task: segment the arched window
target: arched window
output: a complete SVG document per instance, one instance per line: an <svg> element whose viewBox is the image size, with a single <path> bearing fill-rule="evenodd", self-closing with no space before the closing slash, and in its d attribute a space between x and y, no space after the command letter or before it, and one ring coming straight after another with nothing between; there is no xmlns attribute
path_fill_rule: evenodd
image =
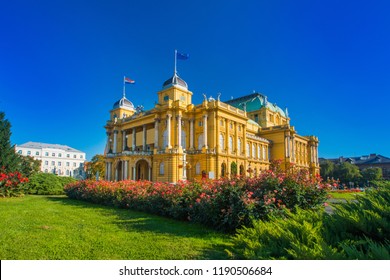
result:
<svg viewBox="0 0 390 280"><path fill-rule="evenodd" d="M161 162L159 168L159 173L160 175L164 175L164 162Z"/></svg>
<svg viewBox="0 0 390 280"><path fill-rule="evenodd" d="M229 149L230 153L233 153L233 137L231 136L229 136Z"/></svg>
<svg viewBox="0 0 390 280"><path fill-rule="evenodd" d="M200 134L198 137L198 150L201 150L204 145L203 134Z"/></svg>
<svg viewBox="0 0 390 280"><path fill-rule="evenodd" d="M259 159L261 159L261 145L258 145L257 148L257 154Z"/></svg>
<svg viewBox="0 0 390 280"><path fill-rule="evenodd" d="M201 173L201 167L200 162L197 162L195 166L195 169L196 175L200 175Z"/></svg>
<svg viewBox="0 0 390 280"><path fill-rule="evenodd" d="M226 164L224 163L222 163L221 168L221 176L224 177L226 176Z"/></svg>
<svg viewBox="0 0 390 280"><path fill-rule="evenodd" d="M238 147L237 148L240 155L242 151L241 144L241 138L238 138Z"/></svg>
<svg viewBox="0 0 390 280"><path fill-rule="evenodd" d="M220 145L220 149L223 150L224 150L224 137L222 133L220 135L219 141L220 139L219 143Z"/></svg>
<svg viewBox="0 0 390 280"><path fill-rule="evenodd" d="M256 153L255 144L252 144L252 157L255 158L256 158Z"/></svg>
<svg viewBox="0 0 390 280"><path fill-rule="evenodd" d="M266 160L266 148L267 147L263 146L263 159Z"/></svg>
<svg viewBox="0 0 390 280"><path fill-rule="evenodd" d="M250 157L250 147L249 143L246 144L247 156Z"/></svg>

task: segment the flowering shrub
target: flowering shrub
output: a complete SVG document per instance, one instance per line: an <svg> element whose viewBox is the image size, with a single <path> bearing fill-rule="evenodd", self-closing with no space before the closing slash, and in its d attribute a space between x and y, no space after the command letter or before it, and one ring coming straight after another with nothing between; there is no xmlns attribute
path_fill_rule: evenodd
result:
<svg viewBox="0 0 390 280"><path fill-rule="evenodd" d="M286 172L279 170L270 170L255 178L242 178L238 177L231 179L207 180L188 182L179 182L175 184L157 182L153 183L148 181L127 181L113 182L85 180L66 185L65 192L71 198L79 199L101 204L143 211L182 220L188 220L201 223L223 231L232 231L244 225L249 225L252 219L263 219L270 215L281 215L288 209L299 207L305 209L311 209L321 206L327 197L326 186L322 184L320 177L311 178L306 171L295 171L291 169Z"/></svg>
<svg viewBox="0 0 390 280"><path fill-rule="evenodd" d="M0 195L1 197L5 197L18 196L23 195L25 188L24 182L28 182L28 179L23 177L22 176L19 172L12 172L8 173L2 172L0 170Z"/></svg>

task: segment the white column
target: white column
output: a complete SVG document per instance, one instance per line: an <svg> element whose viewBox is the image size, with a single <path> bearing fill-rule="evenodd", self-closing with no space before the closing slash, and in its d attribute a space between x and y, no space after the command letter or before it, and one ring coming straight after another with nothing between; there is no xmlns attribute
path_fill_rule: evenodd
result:
<svg viewBox="0 0 390 280"><path fill-rule="evenodd" d="M146 142L147 138L146 140L147 135L146 130L146 126L144 123L143 128L143 151L147 150L146 149Z"/></svg>
<svg viewBox="0 0 390 280"><path fill-rule="evenodd" d="M171 148L171 119L172 115L171 114L167 114L167 144L168 148Z"/></svg>
<svg viewBox="0 0 390 280"><path fill-rule="evenodd" d="M116 129L114 132L113 148L113 153L116 153L117 151L117 136L118 132Z"/></svg>
<svg viewBox="0 0 390 280"><path fill-rule="evenodd" d="M108 176L108 181L111 181L112 177L111 174L112 176L112 164L110 161L108 164L108 174L107 178Z"/></svg>
<svg viewBox="0 0 390 280"><path fill-rule="evenodd" d="M190 149L193 149L194 147L194 119L191 119L190 122Z"/></svg>
<svg viewBox="0 0 390 280"><path fill-rule="evenodd" d="M132 140L132 150L134 151L136 147L136 129L137 128L133 127L132 132L133 139Z"/></svg>
<svg viewBox="0 0 390 280"><path fill-rule="evenodd" d="M203 118L203 130L204 144L206 149L208 148L207 135L207 120L208 116L206 115L204 115Z"/></svg>
<svg viewBox="0 0 390 280"><path fill-rule="evenodd" d="M122 151L125 151L126 145L126 131L124 130L122 130Z"/></svg>
<svg viewBox="0 0 390 280"><path fill-rule="evenodd" d="M155 131L154 140L154 148L157 149L158 149L158 136L159 124L159 120L157 119L155 119L155 124L154 131L155 129L154 133Z"/></svg>
<svg viewBox="0 0 390 280"><path fill-rule="evenodd" d="M178 139L178 146L179 148L182 147L181 142L181 130L182 132L181 128L182 130L181 125L181 115L178 115L177 118L178 134L177 141Z"/></svg>
<svg viewBox="0 0 390 280"><path fill-rule="evenodd" d="M126 161L128 160L124 161L124 173L123 180L128 180L128 161Z"/></svg>

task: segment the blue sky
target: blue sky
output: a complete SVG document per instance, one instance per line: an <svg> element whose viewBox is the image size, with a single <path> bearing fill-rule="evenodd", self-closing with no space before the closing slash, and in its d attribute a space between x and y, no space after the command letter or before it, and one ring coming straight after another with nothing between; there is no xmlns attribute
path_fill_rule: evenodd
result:
<svg viewBox="0 0 390 280"><path fill-rule="evenodd" d="M123 75L135 80L136 84L127 86L127 97L136 105L144 105L145 109L152 108L164 81L173 75L174 49L190 54L190 60L179 61L178 74L188 83L195 104L202 101L202 92L215 97L220 91L222 101L248 94L255 90L268 96L269 100L282 108L288 107L292 123L300 135L317 135L320 140L319 153L321 157L353 156L374 153L390 156L389 102L390 96L390 6L387 1L277 1L210 1L121 1L117 0L103 1L19 1L3 1L0 12L0 110L5 112L12 125L12 144L20 144L30 141L64 144L86 152L88 159L103 151L106 138L104 127L113 103L121 98Z"/></svg>

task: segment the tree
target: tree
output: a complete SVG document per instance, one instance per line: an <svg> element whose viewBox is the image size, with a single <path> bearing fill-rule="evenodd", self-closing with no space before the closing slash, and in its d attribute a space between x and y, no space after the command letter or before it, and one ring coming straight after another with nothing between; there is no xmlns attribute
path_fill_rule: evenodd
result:
<svg viewBox="0 0 390 280"><path fill-rule="evenodd" d="M369 181L378 180L382 179L382 169L377 167L370 167L361 171L362 176L362 180L365 182Z"/></svg>
<svg viewBox="0 0 390 280"><path fill-rule="evenodd" d="M321 177L325 179L334 177L335 164L332 162L328 160L326 160L320 164L320 171Z"/></svg>
<svg viewBox="0 0 390 280"><path fill-rule="evenodd" d="M14 146L12 146L10 141L11 133L11 125L9 121L5 117L5 113L0 111L0 167L6 172L12 172L17 171L21 161L19 157L15 152Z"/></svg>
<svg viewBox="0 0 390 280"><path fill-rule="evenodd" d="M87 174L88 178L93 179L91 178L96 178L97 171L99 175L99 179L104 179L105 171L105 159L103 155L98 155L100 154L96 155L91 159L91 161L86 163L87 170Z"/></svg>
<svg viewBox="0 0 390 280"><path fill-rule="evenodd" d="M343 162L335 166L334 175L335 177L340 179L341 182L346 184L350 182L355 182L359 181L362 176L361 176L359 168L355 165L352 164L348 162Z"/></svg>
<svg viewBox="0 0 390 280"><path fill-rule="evenodd" d="M20 159L20 163L18 169L24 176L30 178L30 176L34 174L40 172L41 162L40 160L37 160L30 156L25 156L19 155Z"/></svg>

